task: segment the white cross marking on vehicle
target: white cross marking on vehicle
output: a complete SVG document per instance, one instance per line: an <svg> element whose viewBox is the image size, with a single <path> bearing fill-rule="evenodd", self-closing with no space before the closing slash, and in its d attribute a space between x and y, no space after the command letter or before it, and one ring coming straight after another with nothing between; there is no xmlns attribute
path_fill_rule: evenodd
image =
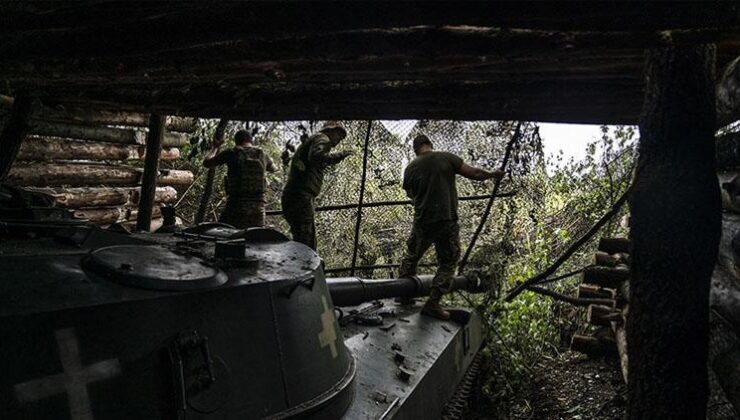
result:
<svg viewBox="0 0 740 420"><path fill-rule="evenodd" d="M66 392L69 403L71 420L93 420L92 408L86 384L97 381L107 379L120 374L120 365L118 359L114 359L97 362L87 366L82 366L80 358L78 341L74 329L62 329L55 332L63 372L61 373L15 385L15 393L18 400L23 403L31 402L43 399Z"/></svg>
<svg viewBox="0 0 740 420"><path fill-rule="evenodd" d="M320 346L322 347L330 346L332 358L336 358L338 354L336 343L337 336L336 331L334 326L335 320L333 311L329 307L325 296L321 297L324 311L321 315L322 330L318 335Z"/></svg>

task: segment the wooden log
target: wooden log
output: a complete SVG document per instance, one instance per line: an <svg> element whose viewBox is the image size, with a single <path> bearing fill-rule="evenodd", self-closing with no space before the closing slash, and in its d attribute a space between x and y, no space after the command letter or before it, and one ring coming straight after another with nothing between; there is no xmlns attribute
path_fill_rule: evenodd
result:
<svg viewBox="0 0 740 420"><path fill-rule="evenodd" d="M617 264L617 258L605 252L597 251L594 255L594 264L598 266L611 267L615 267Z"/></svg>
<svg viewBox="0 0 740 420"><path fill-rule="evenodd" d="M591 284L586 284L584 283L579 285L577 297L584 299L616 299L616 291L613 289L605 288L597 285Z"/></svg>
<svg viewBox="0 0 740 420"><path fill-rule="evenodd" d="M621 312L616 310L615 309L615 305L611 306L603 305L589 305L587 312L587 322L593 325L606 326L610 326L612 321L620 317Z"/></svg>
<svg viewBox="0 0 740 420"><path fill-rule="evenodd" d="M40 106L33 110L31 117L32 121L40 120L90 126L105 125L141 127L148 127L149 114L123 111L99 110L70 106L71 107L54 107ZM190 133L194 132L197 128L197 122L195 118L189 117L167 116L166 126L168 131ZM12 97L0 95L0 119L9 112L14 101Z"/></svg>
<svg viewBox="0 0 740 420"><path fill-rule="evenodd" d="M124 215L124 211L119 207L100 207L98 208L88 208L76 209L74 212L74 217L81 219L87 219L93 223L100 225L102 225L114 223L122 219Z"/></svg>
<svg viewBox="0 0 740 420"><path fill-rule="evenodd" d="M134 205L138 204L139 189L131 187L99 187L77 188L54 188L32 187L24 187L23 189L30 192L44 195L50 197L57 207L70 208L97 207L112 206L119 206L129 204ZM172 187L158 187L155 193L155 203L160 204L170 204L176 202L177 198L177 191Z"/></svg>
<svg viewBox="0 0 740 420"><path fill-rule="evenodd" d="M163 225L163 218L154 218L151 220L151 224L149 232L154 232L158 229ZM123 221L119 223L121 227L130 232L135 230L136 225L136 221Z"/></svg>
<svg viewBox="0 0 740 420"><path fill-rule="evenodd" d="M94 126L89 126L43 121L35 121L32 126L30 132L37 135L95 141L134 145L144 145L146 140L147 132L143 130L135 129ZM179 133L169 133L165 135L162 145L166 147L181 147L188 143L188 139L187 135Z"/></svg>
<svg viewBox="0 0 740 420"><path fill-rule="evenodd" d="M583 273L583 283L593 284L614 289L630 277L630 269L623 265L619 265L614 268L598 266L587 267Z"/></svg>
<svg viewBox="0 0 740 420"><path fill-rule="evenodd" d="M617 351L613 341L605 340L596 337L574 334L571 340L570 350L585 354L591 358L608 357L617 357Z"/></svg>
<svg viewBox="0 0 740 420"><path fill-rule="evenodd" d="M13 106L10 117L0 133L0 182L4 181L8 175L20 149L22 141L30 129L29 121L32 110L33 100L27 95L21 95Z"/></svg>
<svg viewBox="0 0 740 420"><path fill-rule="evenodd" d="M122 213L124 214L123 219L129 221L136 221L138 217L139 211L138 209L127 209ZM151 210L151 216L152 220L162 217L161 207L158 205L154 205Z"/></svg>
<svg viewBox="0 0 740 420"><path fill-rule="evenodd" d="M630 253L630 243L629 239L625 238L600 238L598 246L598 250L609 254L624 253Z"/></svg>
<svg viewBox="0 0 740 420"><path fill-rule="evenodd" d="M162 144L165 134L165 119L163 115L151 114L150 121L146 144L146 155L141 183L141 189L138 206L136 230L141 231L149 231L151 226L152 210L157 183L157 179L159 164L159 155L162 148Z"/></svg>
<svg viewBox="0 0 740 420"><path fill-rule="evenodd" d="M140 183L142 169L119 165L112 165L85 163L26 163L22 162L13 166L6 182L11 185L22 186L51 187L60 186L134 186ZM161 170L159 177L160 185L176 186L181 185L189 185L193 179L193 175L190 171L178 170Z"/></svg>
<svg viewBox="0 0 740 420"><path fill-rule="evenodd" d="M628 384L628 351L626 330L623 322L612 322L611 325L614 332L617 352L620 360L620 366L624 382Z"/></svg>
<svg viewBox="0 0 740 420"><path fill-rule="evenodd" d="M159 204L171 204L177 202L178 194L176 189L170 186L165 187L157 187L156 189L154 201ZM137 205L139 204L140 198L140 190L136 188L132 189L131 203Z"/></svg>
<svg viewBox="0 0 740 420"><path fill-rule="evenodd" d="M194 177L192 172L184 170L160 169L157 181L159 185L172 186L186 186L190 185L193 181Z"/></svg>
<svg viewBox="0 0 740 420"><path fill-rule="evenodd" d="M65 160L141 160L145 154L145 147L139 146L101 142L81 141L55 137L47 137L29 136L22 144L17 159L19 161L42 161ZM180 158L180 151L176 148L169 148L161 150L160 159L167 160L174 160Z"/></svg>

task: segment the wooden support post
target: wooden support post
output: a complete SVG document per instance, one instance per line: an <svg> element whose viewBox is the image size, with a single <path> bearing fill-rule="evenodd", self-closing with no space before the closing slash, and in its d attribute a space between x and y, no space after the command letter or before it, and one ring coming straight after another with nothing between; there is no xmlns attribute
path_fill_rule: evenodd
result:
<svg viewBox="0 0 740 420"><path fill-rule="evenodd" d="M16 97L12 107L11 114L5 126L0 134L0 183L4 181L10 171L10 169L18 154L22 142L30 128L29 124L32 108L32 100L28 95L22 94Z"/></svg>
<svg viewBox="0 0 740 420"><path fill-rule="evenodd" d="M141 187L136 224L136 229L140 231L149 231L151 227L152 209L155 197L159 158L161 150L165 127L165 117L160 115L152 114L150 118L149 131L147 136L144 169L141 182Z"/></svg>
<svg viewBox="0 0 740 420"><path fill-rule="evenodd" d="M213 190L216 172L216 166L208 168L203 192L196 215L194 219L194 224L199 224L203 222ZM229 119L221 119L216 127L214 135L214 142L222 142L225 135L225 132L229 122Z"/></svg>
<svg viewBox="0 0 740 420"><path fill-rule="evenodd" d="M350 274L350 276L354 276L355 274L358 250L364 200L367 170L368 154L368 149L372 126L372 120L369 120L363 149L363 165L360 188L354 236L353 250Z"/></svg>
<svg viewBox="0 0 740 420"><path fill-rule="evenodd" d="M627 319L629 419L688 418L706 418L708 386L707 369L710 278L717 258L720 235L721 203L715 165L715 98L714 81L715 49L713 45L684 45L647 50L645 99L640 125L639 157L630 201L631 215L631 254L630 313Z"/></svg>

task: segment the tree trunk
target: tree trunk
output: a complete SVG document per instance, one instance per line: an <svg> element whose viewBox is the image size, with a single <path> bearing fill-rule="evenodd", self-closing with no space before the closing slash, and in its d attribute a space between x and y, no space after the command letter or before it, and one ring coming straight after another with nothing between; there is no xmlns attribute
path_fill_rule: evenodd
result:
<svg viewBox="0 0 740 420"><path fill-rule="evenodd" d="M63 138L30 136L22 144L17 160L22 161L82 160L139 160L144 158L145 150L144 146L139 146L99 142L70 140ZM181 155L178 148L169 148L161 150L160 159L165 160L175 160Z"/></svg>
<svg viewBox="0 0 740 420"><path fill-rule="evenodd" d="M215 179L216 171L215 167L208 168L205 182L204 189L194 221L195 225L202 223L204 219L212 193ZM214 135L214 142L219 142L223 140L229 121L228 119L221 119L216 128Z"/></svg>
<svg viewBox="0 0 740 420"><path fill-rule="evenodd" d="M716 88L717 95L716 99L717 111L717 126L721 127L730 123L740 118L740 56L728 64L725 68Z"/></svg>
<svg viewBox="0 0 740 420"><path fill-rule="evenodd" d="M65 186L132 186L139 185L142 173L141 169L122 165L89 164L84 163L18 163L12 168L6 182L11 185L44 187ZM160 170L159 184L172 186L189 185L193 179L193 175L190 171L180 170Z"/></svg>
<svg viewBox="0 0 740 420"><path fill-rule="evenodd" d="M631 278L630 315L627 322L628 356L630 365L628 386L630 419L705 418L707 401L707 350L710 277L716 260L720 234L721 203L715 165L714 128L715 124L714 65L715 47L710 45L659 48L648 50L646 64L646 93L640 128L639 158L631 198Z"/></svg>
<svg viewBox="0 0 740 420"><path fill-rule="evenodd" d="M723 213L722 218L722 235L720 240L719 249L718 264L734 276L735 278L740 279L740 215L729 213Z"/></svg>
<svg viewBox="0 0 740 420"><path fill-rule="evenodd" d="M43 121L34 121L30 133L38 135L105 142L134 145L144 145L146 140L147 132L143 130L135 129L80 125ZM164 137L162 145L166 147L181 147L188 143L187 135L178 133L167 133Z"/></svg>
<svg viewBox="0 0 740 420"><path fill-rule="evenodd" d="M717 137L716 142L717 169L721 171L731 170L740 168L740 133L735 132L733 133L727 133Z"/></svg>
<svg viewBox="0 0 740 420"><path fill-rule="evenodd" d="M170 186L165 187L157 187L155 194L155 203L162 204L169 204L177 202L178 193L176 189ZM131 204L138 204L140 200L140 190L136 188L132 189ZM160 181L161 184L161 178Z"/></svg>
<svg viewBox="0 0 740 420"><path fill-rule="evenodd" d="M157 183L157 179L159 164L159 156L162 148L162 144L165 133L165 117L153 113L150 117L150 121L146 144L146 155L142 177L140 194L139 198L136 230L141 231L149 231L151 226L152 211Z"/></svg>
<svg viewBox="0 0 740 420"><path fill-rule="evenodd" d="M30 128L29 121L32 110L32 101L30 97L22 94L14 104L9 118L0 134L0 182L4 181L8 175L19 152L22 142Z"/></svg>

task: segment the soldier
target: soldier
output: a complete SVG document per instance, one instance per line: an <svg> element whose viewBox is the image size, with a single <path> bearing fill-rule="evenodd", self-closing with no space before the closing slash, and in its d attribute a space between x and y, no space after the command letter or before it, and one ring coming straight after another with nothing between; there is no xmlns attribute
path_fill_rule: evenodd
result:
<svg viewBox="0 0 740 420"><path fill-rule="evenodd" d="M412 143L416 156L404 170L403 188L414 203L414 219L412 231L407 241L407 249L399 270L399 277L408 277L416 275L417 264L429 247L434 244L437 255L438 266L430 295L422 310L423 314L442 319L449 319L450 313L441 308L439 301L444 292L449 290L460 254L458 215L457 211L458 201L456 186L456 173L470 179L482 181L503 176L503 172L497 170L492 172L473 167L463 162L461 158L451 153L433 151L433 145L426 135L418 135Z"/></svg>
<svg viewBox="0 0 740 420"><path fill-rule="evenodd" d="M336 121L327 121L319 132L309 137L298 147L291 161L288 177L282 196L282 204L283 214L290 227L293 240L303 243L316 250L316 243L314 201L321 189L325 170L328 166L337 164L350 155L350 151L331 153L332 148L336 147L342 139L346 137L346 130Z"/></svg>
<svg viewBox="0 0 740 420"><path fill-rule="evenodd" d="M234 138L236 147L219 153L223 140L214 143L212 148L204 159L203 164L207 168L227 164L226 189L227 197L226 204L219 221L241 229L252 227L264 227L265 208L264 193L266 189L265 171L274 172L276 168L271 160L262 149L254 145L251 134L245 130L241 130L236 133Z"/></svg>

